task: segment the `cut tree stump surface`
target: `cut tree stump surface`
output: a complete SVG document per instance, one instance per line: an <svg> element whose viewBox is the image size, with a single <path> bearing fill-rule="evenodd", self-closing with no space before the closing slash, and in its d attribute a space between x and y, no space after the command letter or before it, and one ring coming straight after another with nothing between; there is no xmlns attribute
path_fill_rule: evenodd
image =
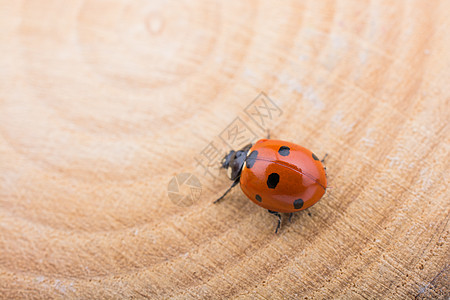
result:
<svg viewBox="0 0 450 300"><path fill-rule="evenodd" d="M18 1L1 0L0 13L0 298L159 299L233 298L254 299L448 299L450 295L449 190L450 50L450 1L293 1L287 2L259 1L58 1L52 0ZM247 199L238 186L219 204L212 203L231 183L217 165L231 146L264 137L269 129L272 137L293 142L312 150L320 158L329 153L326 162L329 185L326 195L313 207L295 214L290 223L285 214L279 234L274 234L277 218Z"/></svg>

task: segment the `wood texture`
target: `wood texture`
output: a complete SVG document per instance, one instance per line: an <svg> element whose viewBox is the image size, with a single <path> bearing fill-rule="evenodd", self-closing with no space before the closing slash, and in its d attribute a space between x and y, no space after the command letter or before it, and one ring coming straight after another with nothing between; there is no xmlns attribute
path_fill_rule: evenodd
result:
<svg viewBox="0 0 450 300"><path fill-rule="evenodd" d="M78 298L85 299L152 298L333 299L396 299L449 298L449 198L450 31L450 1L268 1L60 1L52 0L18 1L1 0L0 5L0 289L1 298ZM209 145L215 145L222 155L227 150L220 136L237 116L259 136L266 134L245 113L245 108L263 90L283 112L267 125L273 137L299 143L321 156L328 152L327 166L330 189L322 200L307 211L296 214L290 224L285 217L280 234L274 235L275 218L246 199L238 187L218 206L211 202L230 185L224 175L215 179L204 172L196 160ZM167 191L170 180L180 173L192 173L202 184L201 196L193 202L170 201ZM217 174L217 156L208 170Z"/></svg>

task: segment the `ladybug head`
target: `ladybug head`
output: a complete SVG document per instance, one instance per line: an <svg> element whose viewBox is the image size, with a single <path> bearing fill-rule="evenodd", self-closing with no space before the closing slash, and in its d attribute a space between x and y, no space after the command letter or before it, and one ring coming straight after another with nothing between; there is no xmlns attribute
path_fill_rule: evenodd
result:
<svg viewBox="0 0 450 300"><path fill-rule="evenodd" d="M234 158L236 152L233 150L232 150L226 155L225 155L221 162L222 168L223 168L227 169L229 166L231 159Z"/></svg>
<svg viewBox="0 0 450 300"><path fill-rule="evenodd" d="M248 150L250 149L252 145L250 144L237 151L231 150L228 154L224 156L221 163L222 167L223 168L227 169L227 173L230 180L235 180L240 176L242 169L242 168L247 157Z"/></svg>

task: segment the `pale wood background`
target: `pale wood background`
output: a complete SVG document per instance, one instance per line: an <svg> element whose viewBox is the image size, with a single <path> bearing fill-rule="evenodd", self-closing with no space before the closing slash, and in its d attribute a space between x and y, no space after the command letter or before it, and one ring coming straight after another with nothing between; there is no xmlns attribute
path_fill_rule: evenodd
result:
<svg viewBox="0 0 450 300"><path fill-rule="evenodd" d="M1 1L0 6L0 292L2 298L187 298L300 299L449 298L449 206L450 1L276 1L90 1ZM322 157L326 152L330 190L316 206L295 216L291 223L284 222L280 234L274 235L275 218L246 199L238 188L218 206L211 203L230 184L223 176L215 181L200 170L194 158L238 116L246 120L243 110L261 90L267 93L284 113L269 126L273 137L301 144ZM173 175L190 171L200 179L203 188L201 197L188 206L177 205L168 199L167 186Z"/></svg>

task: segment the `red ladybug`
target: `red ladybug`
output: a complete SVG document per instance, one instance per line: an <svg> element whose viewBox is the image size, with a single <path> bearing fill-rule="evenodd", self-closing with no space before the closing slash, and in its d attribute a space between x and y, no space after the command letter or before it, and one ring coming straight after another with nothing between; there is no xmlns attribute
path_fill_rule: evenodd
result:
<svg viewBox="0 0 450 300"><path fill-rule="evenodd" d="M248 198L261 207L268 209L269 213L276 215L278 219L276 234L281 224L281 213L293 213L310 207L320 200L326 191L327 183L325 168L316 155L309 150L293 143L279 140L261 139L254 144L250 144L237 151L232 150L222 159L222 168L227 168L228 176L233 182L230 188L218 199L214 203L219 201L235 186L240 183L241 188Z"/></svg>

